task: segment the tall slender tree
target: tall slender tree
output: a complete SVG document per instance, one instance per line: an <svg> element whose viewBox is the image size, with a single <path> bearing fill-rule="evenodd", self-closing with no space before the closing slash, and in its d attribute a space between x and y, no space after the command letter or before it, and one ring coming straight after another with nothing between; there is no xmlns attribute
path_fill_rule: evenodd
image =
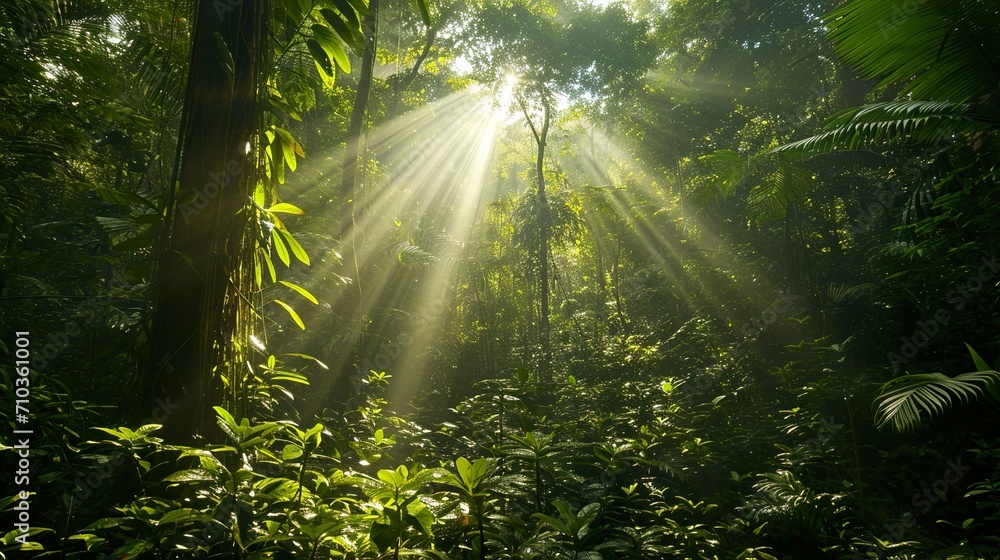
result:
<svg viewBox="0 0 1000 560"><path fill-rule="evenodd" d="M548 200L545 163L548 136L554 121L557 102L585 105L598 112L607 110L612 96L626 93L636 87L656 56L648 40L649 28L647 22L634 19L621 7L578 6L554 1L539 2L515 1L503 4L479 2L465 38L467 48L482 80L499 88L512 88L520 110L531 133L536 147L534 160L538 239L536 263L538 268L540 312L538 322L540 355L539 368L542 379L549 382L553 379L549 298L551 211ZM593 42L591 37L604 37L604 42Z"/></svg>

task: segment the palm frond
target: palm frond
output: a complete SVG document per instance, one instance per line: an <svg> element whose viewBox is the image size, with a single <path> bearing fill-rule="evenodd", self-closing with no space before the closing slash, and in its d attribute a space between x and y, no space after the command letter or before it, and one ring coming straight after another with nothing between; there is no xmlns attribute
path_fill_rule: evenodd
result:
<svg viewBox="0 0 1000 560"><path fill-rule="evenodd" d="M720 150L698 158L698 163L705 168L709 180L699 191L698 196L703 200L722 200L734 193L739 185L755 180L747 196L748 212L752 221L758 223L783 217L788 204L801 200L814 184L815 178L811 172L795 165L791 159L785 155L765 152L749 157L731 150Z"/></svg>
<svg viewBox="0 0 1000 560"><path fill-rule="evenodd" d="M737 185L751 175L756 167L752 159L734 150L720 150L701 156L697 160L699 165L705 168L709 181L695 192L695 201L702 202L724 200L734 192Z"/></svg>
<svg viewBox="0 0 1000 560"><path fill-rule="evenodd" d="M879 429L891 423L894 430L903 433L916 430L922 423L924 414L929 418L941 415L954 406L956 401L967 403L980 398L984 391L996 392L996 383L1000 383L1000 373L991 370L965 373L952 378L940 373L916 374L896 378L883 385L880 395L876 399L876 423Z"/></svg>
<svg viewBox="0 0 1000 560"><path fill-rule="evenodd" d="M965 103L922 101L893 101L872 104L846 110L831 117L826 132L775 148L773 152L797 156L828 152L838 149L853 149L902 140L925 143L951 139L955 136L1000 129L1000 113L982 106Z"/></svg>
<svg viewBox="0 0 1000 560"><path fill-rule="evenodd" d="M926 0L916 3L909 0L882 0L877 2L863 1L850 2L826 16L830 39L838 53L868 77L882 79L881 85L905 84L902 95L911 94L913 98L967 102L996 91L1000 76L1000 14L994 3L977 0Z"/></svg>
<svg viewBox="0 0 1000 560"><path fill-rule="evenodd" d="M412 267L426 267L438 261L438 257L418 246L412 244L408 241L404 241L391 249L396 255L399 262L405 266Z"/></svg>
<svg viewBox="0 0 1000 560"><path fill-rule="evenodd" d="M754 222L760 223L773 219L784 217L788 205L802 199L815 183L815 176L809 171L786 161L780 161L774 171L765 176L761 182L752 188L747 197L748 213Z"/></svg>

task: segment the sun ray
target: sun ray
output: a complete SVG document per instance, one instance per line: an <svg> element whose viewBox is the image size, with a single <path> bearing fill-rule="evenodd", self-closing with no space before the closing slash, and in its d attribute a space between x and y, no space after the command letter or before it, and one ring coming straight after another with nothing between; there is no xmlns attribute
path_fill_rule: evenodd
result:
<svg viewBox="0 0 1000 560"><path fill-rule="evenodd" d="M490 198L491 172L499 123L487 98L466 92L456 94L380 126L371 132L366 153L377 163L378 171L359 178L367 195L355 210L355 219L338 246L341 258L321 260L309 273L312 278L347 277L350 283L321 287L316 295L326 304L306 319L328 321L322 330L342 332L340 337L326 344L329 353L321 358L337 373L357 369L356 374L365 374L367 369L386 370L394 375L395 400L405 402L420 389L424 350L438 333L438 319L431 310L446 299L457 268L457 260L433 254L436 248L419 244L440 234L460 245L469 239L482 206ZM313 183L302 189L302 197L318 197L337 173L339 151L333 151L307 179ZM336 203L317 220L335 222L340 211ZM354 325L342 323L350 317L335 317L336 310L347 310L356 317ZM428 260L411 265L404 262L410 253ZM317 389L324 391L339 383L330 379ZM319 342L306 331L310 346Z"/></svg>

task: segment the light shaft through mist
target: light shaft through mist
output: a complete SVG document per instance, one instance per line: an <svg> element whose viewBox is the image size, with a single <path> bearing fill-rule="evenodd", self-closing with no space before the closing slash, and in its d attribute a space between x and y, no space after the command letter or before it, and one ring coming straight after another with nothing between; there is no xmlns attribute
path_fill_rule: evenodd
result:
<svg viewBox="0 0 1000 560"><path fill-rule="evenodd" d="M344 307L337 302L353 299L360 304L352 324L346 324L343 316L326 319L339 334L328 343L324 361L336 372L355 372L362 380L370 369L391 373L394 400L404 403L420 391L423 353L440 329L429 308L447 299L458 263L448 245L459 247L468 241L484 201L488 199L497 129L502 125L494 117L487 99L468 93L457 93L384 124L371 131L366 151L376 171L359 177L359 195L353 220L339 244L343 263L325 262L309 272L316 278L334 274L351 279L351 284L328 287L318 298L328 303L326 314ZM304 196L321 194L320 170ZM329 212L318 219L335 222L338 217L337 205L331 203ZM427 257L423 262L410 262L410 252ZM421 318L419 330L412 327Z"/></svg>

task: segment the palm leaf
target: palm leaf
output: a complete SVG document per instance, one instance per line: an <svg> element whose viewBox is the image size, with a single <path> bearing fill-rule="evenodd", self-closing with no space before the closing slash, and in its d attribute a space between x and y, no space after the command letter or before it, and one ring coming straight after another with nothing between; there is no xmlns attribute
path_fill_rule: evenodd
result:
<svg viewBox="0 0 1000 560"><path fill-rule="evenodd" d="M736 186L752 174L756 166L751 162L753 158L748 158L744 155L734 150L718 150L718 151L701 156L697 160L707 173L709 181L695 192L696 200L702 202L724 200L734 192Z"/></svg>
<svg viewBox="0 0 1000 560"><path fill-rule="evenodd" d="M698 163L704 167L708 175L708 180L698 194L703 201L725 199L733 193L739 185L747 181L755 180L747 196L747 204L751 220L757 223L783 217L789 204L802 200L815 182L813 173L795 165L789 157L771 152L766 152L749 157L731 150L720 150L698 158Z"/></svg>
<svg viewBox="0 0 1000 560"><path fill-rule="evenodd" d="M916 430L922 423L924 414L929 418L942 415L958 401L968 403L982 396L984 391L995 392L995 386L1000 380L1000 373L993 371L976 371L962 374L952 378L940 373L918 374L904 376L890 381L883 386L880 395L876 399L876 423L879 428L891 423L895 431L903 433Z"/></svg>
<svg viewBox="0 0 1000 560"><path fill-rule="evenodd" d="M831 117L826 132L776 148L772 151L797 156L827 152L837 149L852 149L903 140L930 143L951 138L958 134L969 134L1000 129L1000 113L982 106L964 103L921 101L893 101L872 104L843 111Z"/></svg>
<svg viewBox="0 0 1000 560"><path fill-rule="evenodd" d="M977 0L924 0L916 3L911 0L852 1L826 16L830 39L838 53L869 78L882 78L881 85L906 84L901 94L920 99L965 102L976 99L996 90L1000 75L1000 14L994 3Z"/></svg>
<svg viewBox="0 0 1000 560"><path fill-rule="evenodd" d="M778 162L777 168L771 173L764 177L762 181L751 189L747 197L748 213L754 222L760 223L784 217L788 205L803 199L815 181L814 175L809 171L799 167L787 161L782 160Z"/></svg>

